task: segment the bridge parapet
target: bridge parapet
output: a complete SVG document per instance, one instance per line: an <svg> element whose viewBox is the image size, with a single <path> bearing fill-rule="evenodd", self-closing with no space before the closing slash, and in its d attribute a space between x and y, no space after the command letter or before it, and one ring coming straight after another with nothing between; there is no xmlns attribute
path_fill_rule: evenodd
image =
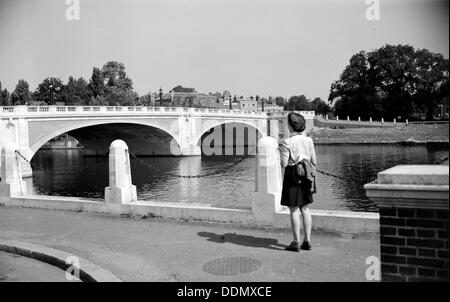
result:
<svg viewBox="0 0 450 302"><path fill-rule="evenodd" d="M23 116L41 116L46 114L59 115L67 115L78 114L82 115L89 114L97 115L108 114L143 114L147 113L152 114L181 114L200 115L241 116L262 118L266 118L269 114L266 112L258 112L246 110L239 110L235 109L231 110L225 109L198 108L186 107L159 107L137 106L4 106L0 108L0 116L4 117Z"/></svg>
<svg viewBox="0 0 450 302"><path fill-rule="evenodd" d="M27 116L41 116L47 114L65 115L78 114L82 115L89 114L99 115L104 114L141 114L145 113L154 114L171 114L176 113L180 114L201 115L211 115L240 116L264 118L281 118L286 117L289 112L285 111L268 112L233 109L234 110L224 109L204 108L182 107L161 107L139 106L25 106L4 106L0 107L0 117ZM308 119L315 117L315 111L294 111L301 114Z"/></svg>

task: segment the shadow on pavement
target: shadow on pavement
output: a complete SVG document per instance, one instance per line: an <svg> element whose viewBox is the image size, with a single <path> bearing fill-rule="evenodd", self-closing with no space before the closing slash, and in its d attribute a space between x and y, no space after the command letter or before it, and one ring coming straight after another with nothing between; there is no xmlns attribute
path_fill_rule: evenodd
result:
<svg viewBox="0 0 450 302"><path fill-rule="evenodd" d="M221 235L209 232L198 232L198 236L208 238L207 240L212 242L221 243L231 243L243 246L254 247L258 247L276 250L284 250L286 245L279 244L277 239L256 237L247 235L242 235L234 233L227 233Z"/></svg>

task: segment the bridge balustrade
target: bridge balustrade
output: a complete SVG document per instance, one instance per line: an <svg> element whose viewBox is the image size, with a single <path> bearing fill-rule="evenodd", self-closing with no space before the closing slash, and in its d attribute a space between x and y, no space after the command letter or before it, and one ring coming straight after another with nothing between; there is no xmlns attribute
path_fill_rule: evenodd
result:
<svg viewBox="0 0 450 302"><path fill-rule="evenodd" d="M0 107L0 115L21 114L53 113L57 114L80 113L106 113L121 112L140 113L145 112L190 113L213 114L243 115L267 117L268 115L273 116L278 116L282 117L285 116L286 112L268 112L233 109L200 108L180 107L161 107L139 106L26 106L20 105L22 106L6 106ZM301 111L301 113L306 116L314 116L316 112L312 111Z"/></svg>

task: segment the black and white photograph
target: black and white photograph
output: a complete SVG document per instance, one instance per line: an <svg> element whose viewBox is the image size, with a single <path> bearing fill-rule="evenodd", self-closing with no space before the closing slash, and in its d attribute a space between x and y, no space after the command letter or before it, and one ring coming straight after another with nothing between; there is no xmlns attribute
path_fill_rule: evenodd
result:
<svg viewBox="0 0 450 302"><path fill-rule="evenodd" d="M0 284L15 283L144 282L167 299L278 298L289 289L297 291L300 299L309 284L318 282L335 283L449 282L449 0L0 0Z"/></svg>

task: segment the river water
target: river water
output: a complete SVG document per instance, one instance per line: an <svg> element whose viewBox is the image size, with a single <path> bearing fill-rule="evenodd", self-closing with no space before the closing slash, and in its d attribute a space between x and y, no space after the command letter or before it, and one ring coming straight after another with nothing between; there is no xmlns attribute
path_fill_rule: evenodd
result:
<svg viewBox="0 0 450 302"><path fill-rule="evenodd" d="M448 148L431 148L424 146L381 145L315 145L319 169L336 175L340 178L317 174L318 193L314 195L314 202L311 208L332 210L377 211L377 209L365 196L363 185L375 179L378 172L399 164L432 164L448 156ZM251 208L251 195L254 190L255 157L248 157L232 168L219 174L202 178L174 178L149 167L135 159L131 159L132 179L137 188L138 199L162 202L175 202L205 204L228 208L247 209ZM39 150L31 161L35 165L56 173L48 173L34 169L32 178L27 179L28 191L37 194L103 198L104 189L108 184L108 162L106 158L85 157L82 150ZM168 173L187 175L197 175L215 171L229 166L242 158L238 156L202 156L200 157L154 157L140 158L150 165ZM91 168L79 173L60 173L70 171L76 171L97 161L99 162Z"/></svg>

